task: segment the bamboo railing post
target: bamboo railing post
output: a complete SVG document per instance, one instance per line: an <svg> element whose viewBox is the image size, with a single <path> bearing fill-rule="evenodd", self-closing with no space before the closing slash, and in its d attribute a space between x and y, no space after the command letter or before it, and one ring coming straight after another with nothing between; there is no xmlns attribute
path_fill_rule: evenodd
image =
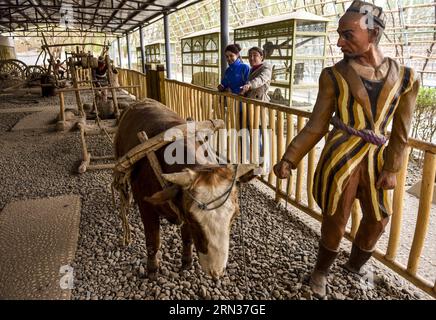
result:
<svg viewBox="0 0 436 320"><path fill-rule="evenodd" d="M266 165L267 161L266 158L269 157L269 161L271 162L271 153L270 138L268 134L267 110L266 108L262 106L261 109L261 125L263 144L262 142L263 150L263 165L262 163L263 173L262 179L266 179L267 175L267 169Z"/></svg>
<svg viewBox="0 0 436 320"><path fill-rule="evenodd" d="M229 110L230 118L230 126L229 139L230 159L231 163L237 163L237 146L236 125L236 108L235 104L236 102L234 98L229 98L228 101L229 101L229 105L230 111Z"/></svg>
<svg viewBox="0 0 436 320"><path fill-rule="evenodd" d="M232 109L230 101L230 97L224 96L225 105L226 109L225 111L226 121L226 127L227 131L226 144L227 158L231 163L232 161L231 155L232 153L231 134L232 124L231 126L232 120Z"/></svg>
<svg viewBox="0 0 436 320"><path fill-rule="evenodd" d="M241 163L245 164L249 163L249 134L247 128L247 105L244 101L242 104L242 129L241 127L242 133L242 146L241 151L242 155L242 159Z"/></svg>
<svg viewBox="0 0 436 320"><path fill-rule="evenodd" d="M239 134L241 127L241 102L235 98L234 102L235 110L235 127L234 125L235 139L234 141L235 145L235 157L236 163L241 163L241 148L242 150L241 144L241 140Z"/></svg>
<svg viewBox="0 0 436 320"><path fill-rule="evenodd" d="M253 156L253 150L254 136L253 132L254 120L254 105L250 103L248 103L247 106L247 111L248 121L247 125L248 125L250 141L249 148L249 163L254 163Z"/></svg>
<svg viewBox="0 0 436 320"><path fill-rule="evenodd" d="M281 159L284 153L284 113L280 110L277 115L277 159ZM276 182L276 189L275 202L279 202L280 198L279 193L282 189L282 179L277 179ZM271 169L272 167L274 164L272 164Z"/></svg>
<svg viewBox="0 0 436 320"><path fill-rule="evenodd" d="M286 124L286 148L288 147L291 142L294 135L294 129L293 116L291 113L287 113ZM292 175L288 178L290 180L288 184L286 192L288 195L291 195L293 183L294 181L294 176Z"/></svg>
<svg viewBox="0 0 436 320"><path fill-rule="evenodd" d="M423 171L423 176L421 186L420 197L417 221L412 246L410 252L407 269L408 273L414 275L416 274L428 227L429 223L430 213L433 195L435 181L436 167L436 154L425 151Z"/></svg>
<svg viewBox="0 0 436 320"><path fill-rule="evenodd" d="M260 133L259 129L260 123L260 106L256 104L254 107L254 111L253 130L253 147L252 145L253 151L253 159L252 163L254 163L259 166L260 160Z"/></svg>
<svg viewBox="0 0 436 320"><path fill-rule="evenodd" d="M300 161L297 168L297 172L296 189L296 201L299 202L301 201L302 185L303 177L304 165L304 161ZM298 116L297 121L297 126L298 134L303 129L305 121L303 117L302 116Z"/></svg>
<svg viewBox="0 0 436 320"><path fill-rule="evenodd" d="M406 180L408 164L410 151L410 147L406 147L406 152L405 160L401 169L397 175L397 185L394 191L393 200L393 210L391 220L391 224L389 236L389 240L387 249L385 257L388 261L394 261L396 257L397 251L399 245L400 239L403 210L405 188L405 184Z"/></svg>
<svg viewBox="0 0 436 320"><path fill-rule="evenodd" d="M270 168L268 169L272 169L272 166L276 163L277 157L277 149L276 145L277 141L276 134L276 110L270 108L269 113L269 125L271 141L270 152ZM273 185L274 184L275 176L273 172L273 170L270 170L268 178L268 182Z"/></svg>

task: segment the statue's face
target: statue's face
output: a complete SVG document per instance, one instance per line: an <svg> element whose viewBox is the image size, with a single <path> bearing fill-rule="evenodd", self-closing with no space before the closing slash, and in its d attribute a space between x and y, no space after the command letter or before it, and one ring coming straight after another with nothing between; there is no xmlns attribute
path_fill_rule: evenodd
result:
<svg viewBox="0 0 436 320"><path fill-rule="evenodd" d="M375 42L375 35L374 31L369 31L365 24L366 17L358 13L348 12L339 20L339 25L337 31L339 35L337 46L340 47L345 56L349 58L353 58L361 56L367 52Z"/></svg>

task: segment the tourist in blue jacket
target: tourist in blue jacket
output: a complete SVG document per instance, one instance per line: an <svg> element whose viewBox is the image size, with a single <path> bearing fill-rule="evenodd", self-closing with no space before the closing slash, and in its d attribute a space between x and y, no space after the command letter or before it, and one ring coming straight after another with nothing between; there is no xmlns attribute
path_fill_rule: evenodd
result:
<svg viewBox="0 0 436 320"><path fill-rule="evenodd" d="M250 68L248 65L243 63L240 56L241 47L237 44L229 44L225 49L226 59L229 65L225 72L224 76L218 88L219 91L225 91L229 90L233 93L238 95L241 90L241 87L245 85L248 79Z"/></svg>

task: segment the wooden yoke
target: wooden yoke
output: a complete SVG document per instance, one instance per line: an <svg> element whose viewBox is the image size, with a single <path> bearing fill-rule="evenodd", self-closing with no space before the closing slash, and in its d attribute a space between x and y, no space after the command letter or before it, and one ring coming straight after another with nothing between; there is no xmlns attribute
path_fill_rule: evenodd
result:
<svg viewBox="0 0 436 320"><path fill-rule="evenodd" d="M164 140L165 132L159 134L134 147L122 157L119 159L114 168L115 172L123 173L127 173L134 164L145 156L148 152L153 152L159 149L163 146L172 142L176 140L173 136L173 139L168 141ZM218 129L224 128L224 121L220 119L211 120L198 122L195 123L195 128L197 131L212 130L214 131ZM183 125L176 126L170 129L176 130L180 130L184 137L186 136L187 130L187 124L181 124Z"/></svg>
<svg viewBox="0 0 436 320"><path fill-rule="evenodd" d="M155 151L150 151L146 153L147 157L155 175L161 186L163 190L164 189L168 186L168 183L163 179L162 174L162 169L155 153ZM175 205L173 201L168 201L168 203L170 207L176 214L179 218L182 217L178 207ZM142 131L137 134L139 139L141 143L144 143L149 140L147 134L144 132L146 131Z"/></svg>
<svg viewBox="0 0 436 320"><path fill-rule="evenodd" d="M149 139L143 131L138 133L138 137L141 143L130 150L124 156L119 159L114 168L113 174L112 191L113 202L115 207L114 191L117 190L120 196L120 207L119 216L122 222L124 232L123 239L123 244L128 245L131 241L130 225L128 219L129 209L132 198L130 187L130 174L133 165L145 156L148 158L155 174L162 187L166 188L166 182L162 177L162 170L159 162L154 152L163 146L177 140L177 137L174 137L170 140L164 140L165 131ZM213 130L224 128L224 120L217 119L199 122L194 123L196 131ZM186 136L188 128L187 124L183 124L170 129L177 129L181 131L183 137ZM180 211L173 202L169 202L170 207L176 214L180 216Z"/></svg>

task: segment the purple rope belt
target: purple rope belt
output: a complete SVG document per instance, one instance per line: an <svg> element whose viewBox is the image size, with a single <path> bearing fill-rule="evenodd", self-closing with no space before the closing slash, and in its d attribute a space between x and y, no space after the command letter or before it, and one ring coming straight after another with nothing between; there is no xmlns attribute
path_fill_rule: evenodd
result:
<svg viewBox="0 0 436 320"><path fill-rule="evenodd" d="M354 128L347 125L343 122L337 117L333 117L331 120L331 124L336 128L344 131L352 135L358 136L367 142L378 146L384 145L387 141L388 139L384 136L375 134L374 131L366 129L360 130L358 130Z"/></svg>

